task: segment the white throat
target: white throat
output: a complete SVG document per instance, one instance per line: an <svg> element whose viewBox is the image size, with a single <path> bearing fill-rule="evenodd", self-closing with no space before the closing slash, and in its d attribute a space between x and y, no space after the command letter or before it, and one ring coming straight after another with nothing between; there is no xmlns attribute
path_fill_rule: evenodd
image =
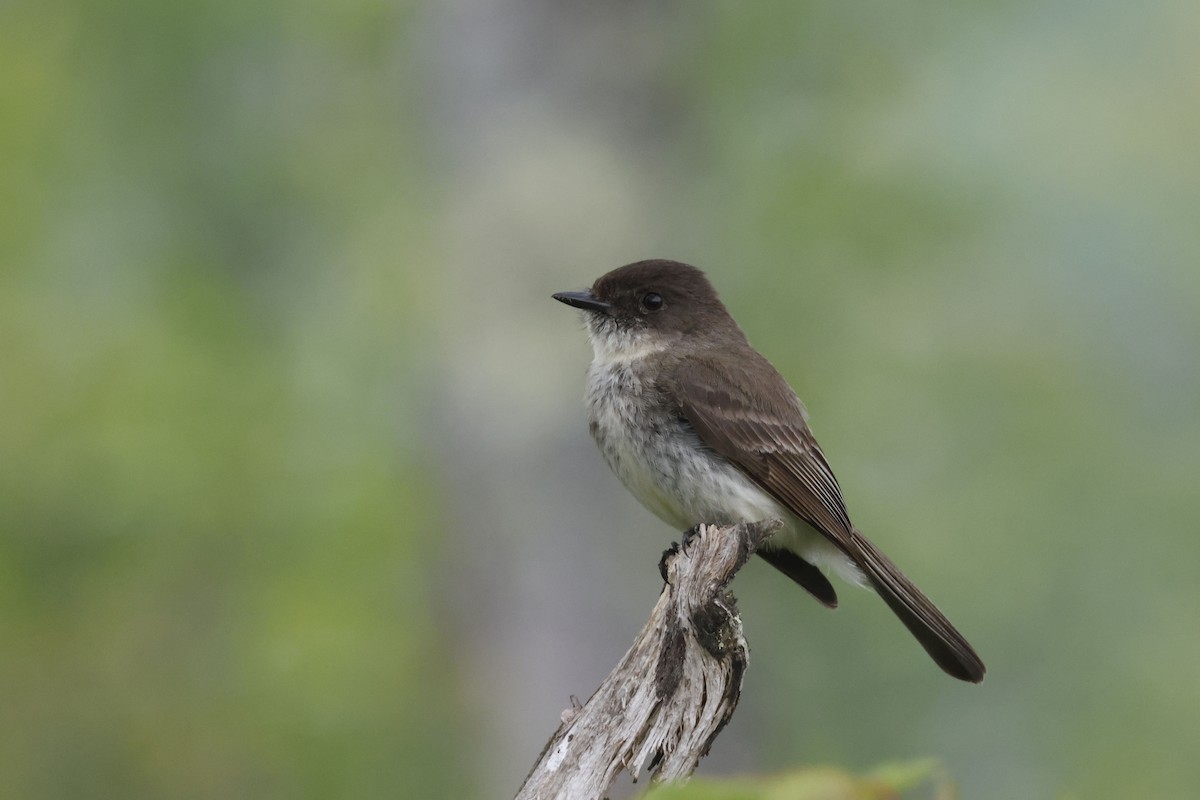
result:
<svg viewBox="0 0 1200 800"><path fill-rule="evenodd" d="M643 330L618 330L614 325L592 319L585 319L588 334L594 353L593 364L601 365L627 363L641 359L649 355L669 349L672 344L671 340L661 335L657 336Z"/></svg>

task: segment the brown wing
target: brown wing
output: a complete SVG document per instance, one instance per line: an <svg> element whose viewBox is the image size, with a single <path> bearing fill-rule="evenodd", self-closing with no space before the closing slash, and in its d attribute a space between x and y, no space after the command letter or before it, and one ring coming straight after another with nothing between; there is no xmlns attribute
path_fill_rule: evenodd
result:
<svg viewBox="0 0 1200 800"><path fill-rule="evenodd" d="M837 480L806 423L804 413L793 392L768 363L755 353L758 368L753 377L760 378L753 393L746 389L751 379L746 361L721 363L719 367L702 361L684 370L675 392L683 414L706 445L738 467L796 515L851 555L851 525ZM764 387L761 380L763 366L774 380Z"/></svg>
<svg viewBox="0 0 1200 800"><path fill-rule="evenodd" d="M986 668L969 644L928 598L850 522L837 481L807 424L801 404L782 377L754 350L740 359L717 362L698 362L680 371L679 383L672 388L680 404L680 410L704 443L734 464L793 513L831 541L858 565L875 589L940 667L954 677L973 682L982 680ZM764 386L763 375L771 378Z"/></svg>
<svg viewBox="0 0 1200 800"><path fill-rule="evenodd" d="M807 591L827 607L836 608L838 604L836 591L823 572L819 568L788 549L763 547L757 551L757 555Z"/></svg>

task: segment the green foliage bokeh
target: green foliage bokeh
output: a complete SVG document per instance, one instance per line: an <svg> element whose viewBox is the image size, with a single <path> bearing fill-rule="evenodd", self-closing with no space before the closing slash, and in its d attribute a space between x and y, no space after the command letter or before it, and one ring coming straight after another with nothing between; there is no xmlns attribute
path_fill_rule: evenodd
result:
<svg viewBox="0 0 1200 800"><path fill-rule="evenodd" d="M917 10L881 3L706 3L592 13L583 4L511 3L511 17L473 3L45 2L0 6L0 796L13 797L471 797L511 793L526 763L495 768L500 712L477 701L505 695L519 676L497 669L496 686L472 686L464 671L479 609L446 600L464 584L459 507L482 498L523 506L514 475L551 476L544 451L521 450L541 425L559 439L581 426L577 364L539 362L548 343L582 336L545 298L635 257L678 257L704 266L755 343L795 382L845 486L857 523L924 580L978 644L992 671L979 690L928 683L902 632L864 597L849 596L835 621L777 600L791 590L759 575L737 584L755 654L744 704L725 736L750 771L791 769L799 758L859 770L889 758L938 757L968 797L1186 797L1200 781L1185 751L1197 741L1196 479L1200 472L1200 186L1197 12L1193 4L939 3ZM504 464L467 474L478 439L453 437L490 404ZM485 568L528 530L492 531ZM516 364L528 394L506 383L496 353Z"/></svg>

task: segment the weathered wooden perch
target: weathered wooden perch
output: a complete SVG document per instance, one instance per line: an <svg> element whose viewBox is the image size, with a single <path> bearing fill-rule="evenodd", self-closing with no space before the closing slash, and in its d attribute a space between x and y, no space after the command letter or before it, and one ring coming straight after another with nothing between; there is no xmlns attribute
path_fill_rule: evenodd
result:
<svg viewBox="0 0 1200 800"><path fill-rule="evenodd" d="M733 576L780 525L774 520L723 527L700 525L664 554L660 569L666 583L649 619L622 660L583 706L568 709L518 794L516 800L584 800L603 798L622 770L627 768L636 779L643 765L653 770L653 780L676 780L690 776L734 711L748 660L748 650L734 596L726 589Z"/></svg>

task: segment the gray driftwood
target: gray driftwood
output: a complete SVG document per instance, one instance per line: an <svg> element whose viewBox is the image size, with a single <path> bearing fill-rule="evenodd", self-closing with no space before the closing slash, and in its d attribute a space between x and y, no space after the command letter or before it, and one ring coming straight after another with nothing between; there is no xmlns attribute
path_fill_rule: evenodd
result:
<svg viewBox="0 0 1200 800"><path fill-rule="evenodd" d="M724 527L701 525L664 554L660 567L666 584L648 621L625 656L585 704L564 711L562 724L550 739L517 796L517 800L584 800L603 798L622 770L630 770L635 780L644 766L652 770L653 780L679 780L691 775L735 709L748 659L748 650L733 595L727 589L728 583L761 544L780 526L775 520Z"/></svg>

